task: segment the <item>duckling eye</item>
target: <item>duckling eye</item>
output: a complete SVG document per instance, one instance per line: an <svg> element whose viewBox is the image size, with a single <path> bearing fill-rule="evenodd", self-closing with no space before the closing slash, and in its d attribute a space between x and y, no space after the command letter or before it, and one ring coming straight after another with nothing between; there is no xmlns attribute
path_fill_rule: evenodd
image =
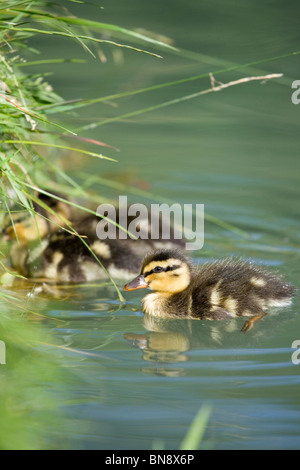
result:
<svg viewBox="0 0 300 470"><path fill-rule="evenodd" d="M158 273L163 271L164 269L160 266L156 266L153 270L154 273Z"/></svg>

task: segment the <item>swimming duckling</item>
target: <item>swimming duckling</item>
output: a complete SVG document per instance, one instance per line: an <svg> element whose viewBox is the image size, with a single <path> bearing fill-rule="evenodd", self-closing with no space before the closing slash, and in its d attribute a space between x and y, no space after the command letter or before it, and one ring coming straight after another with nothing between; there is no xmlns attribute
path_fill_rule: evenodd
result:
<svg viewBox="0 0 300 470"><path fill-rule="evenodd" d="M127 248L126 249L116 240L110 240L102 241L97 238L83 238L84 242L78 237L65 232L61 232L53 235L47 240L43 240L42 244L37 244L36 248L31 250L23 251L24 258L21 267L19 262L19 272L28 278L37 278L50 279L59 283L81 283L107 279L106 269L114 279L127 279L132 278L138 272L141 260L134 252ZM12 253L13 265L17 263L14 259L14 253ZM21 257L19 252L18 258L20 261Z"/></svg>
<svg viewBox="0 0 300 470"><path fill-rule="evenodd" d="M5 239L18 239L14 243L11 250L11 264L19 273L28 278L44 278L66 283L77 283L107 279L107 275L101 266L105 268L114 279L129 279L137 274L144 255L151 249L171 246L171 247L183 245L183 240L174 239L174 232L170 229L170 240L158 239L159 240L143 239L135 240L131 238L119 239L111 239L100 240L97 236L96 230L101 217L94 215L76 218L69 205L59 200L41 194L38 198L52 210L48 211L42 206L35 204L34 208L37 213L36 217L17 217L14 223L4 229ZM59 226L64 227L64 219L70 221L77 233L83 237L85 243L77 236L61 230ZM119 215L117 210L117 223L119 223ZM133 219L128 218L128 225ZM159 238L163 234L159 233Z"/></svg>
<svg viewBox="0 0 300 470"><path fill-rule="evenodd" d="M137 275L145 253L149 250L149 246L157 246L152 240L114 239L99 240L96 234L89 233L85 236L85 230L79 232L83 237L83 241L77 236L64 231L56 233L38 243L35 249L26 252L25 257L16 251L12 252L13 265L24 275L30 278L35 277L52 279L64 283L80 283L108 279L105 269L114 280L128 280ZM159 242L163 244L164 240Z"/></svg>
<svg viewBox="0 0 300 470"><path fill-rule="evenodd" d="M143 298L143 312L155 316L171 316L175 317L217 320L248 316L252 317L244 323L242 330L245 333L253 327L254 323L266 315L265 310L271 307L290 305L292 297L296 294L296 288L292 285L285 282L271 273L249 263L232 259L227 259L204 264L197 269L183 254L174 250L161 250L145 257L139 276L124 286L124 290L129 291L142 288L148 288L154 291Z"/></svg>

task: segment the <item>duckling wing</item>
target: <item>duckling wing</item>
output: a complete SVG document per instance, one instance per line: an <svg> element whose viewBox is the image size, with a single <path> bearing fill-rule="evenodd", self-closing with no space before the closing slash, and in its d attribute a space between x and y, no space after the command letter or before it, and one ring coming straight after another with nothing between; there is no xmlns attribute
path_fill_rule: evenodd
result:
<svg viewBox="0 0 300 470"><path fill-rule="evenodd" d="M189 310L192 317L203 319L220 320L237 317L237 302L233 297L229 296L226 299L220 289L220 281L213 282L201 283L195 286L194 287L190 295Z"/></svg>

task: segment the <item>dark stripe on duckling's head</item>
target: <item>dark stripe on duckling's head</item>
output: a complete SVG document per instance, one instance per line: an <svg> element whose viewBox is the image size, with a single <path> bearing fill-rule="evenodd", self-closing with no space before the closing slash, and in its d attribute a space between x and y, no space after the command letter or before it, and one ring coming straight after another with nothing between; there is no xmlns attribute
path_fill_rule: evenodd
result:
<svg viewBox="0 0 300 470"><path fill-rule="evenodd" d="M181 267L181 264L176 264L178 265L174 265L163 267L158 265L149 271L143 273L143 275L145 278L150 275L154 273L156 274L159 273L164 272L173 271Z"/></svg>

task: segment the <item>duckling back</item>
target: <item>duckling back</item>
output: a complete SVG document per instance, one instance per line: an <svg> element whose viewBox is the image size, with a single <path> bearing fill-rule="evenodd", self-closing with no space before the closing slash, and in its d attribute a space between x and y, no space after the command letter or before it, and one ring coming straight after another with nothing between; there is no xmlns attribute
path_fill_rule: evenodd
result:
<svg viewBox="0 0 300 470"><path fill-rule="evenodd" d="M239 261L232 259L227 259L220 262L219 261L201 266L197 274L194 276L192 298L192 314L204 318L221 316L228 314L228 316L245 316L259 314L265 309L277 306L285 306L290 305L292 298L296 293L296 288L292 285L284 281L278 276L250 263Z"/></svg>
<svg viewBox="0 0 300 470"><path fill-rule="evenodd" d="M123 220L119 209L115 209L115 219L113 222L107 221L105 222L106 232L110 232L110 229L113 228L114 237L111 239L118 240L125 247L127 247L143 258L149 251L169 248L170 249L183 248L186 241L181 238L175 238L175 232L173 226L164 220L164 227L168 233L168 237L167 239L163 237L162 223L161 218L157 221L158 230L154 239L152 236L152 221L150 213L144 221L147 228L146 232L141 236L142 231L137 239L131 237L130 233L126 234L126 230L130 231L130 224L135 221L135 216L127 216L127 224L123 227ZM83 234L93 238L97 235L97 226L102 220L102 216L105 217L105 213L98 213L98 216L94 215L90 215L79 220L74 226L76 230L79 234ZM119 229L119 225L124 229ZM105 238L105 241L110 238Z"/></svg>

